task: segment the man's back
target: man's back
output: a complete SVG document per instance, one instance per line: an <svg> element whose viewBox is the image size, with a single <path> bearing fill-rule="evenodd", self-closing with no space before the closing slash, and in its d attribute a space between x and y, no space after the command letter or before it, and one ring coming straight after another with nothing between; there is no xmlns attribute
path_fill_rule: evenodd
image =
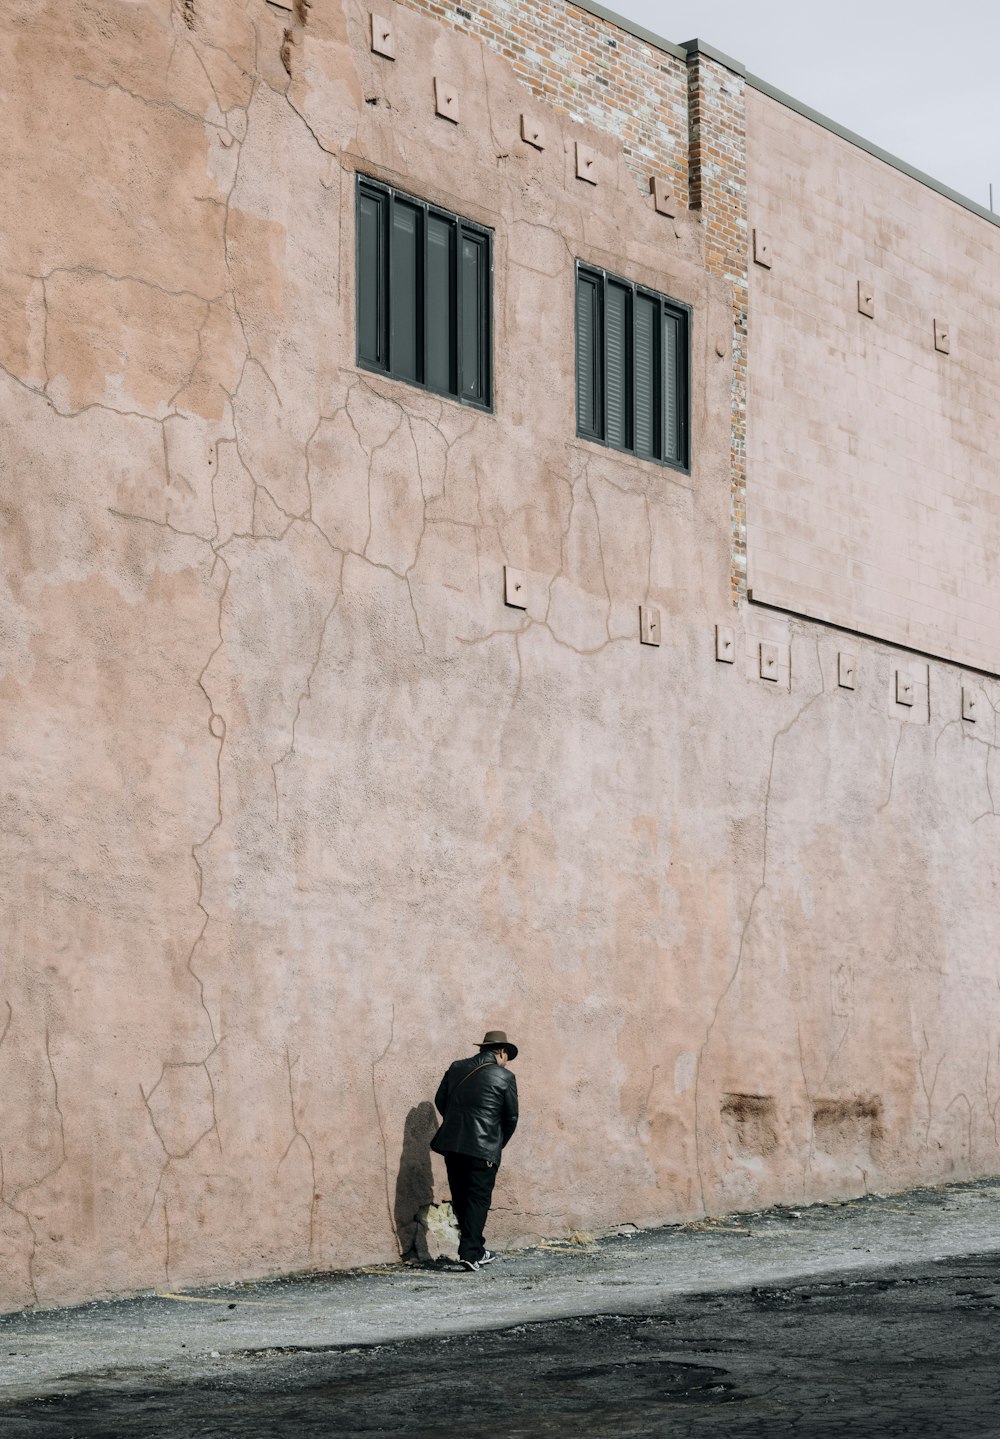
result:
<svg viewBox="0 0 1000 1439"><path fill-rule="evenodd" d="M500 1163L502 1149L514 1132L518 1119L518 1100L516 1079L511 1071L499 1064L491 1052L454 1062L444 1075L435 1097L435 1103L444 1121L430 1145L438 1153L460 1153L484 1159L495 1165Z"/></svg>

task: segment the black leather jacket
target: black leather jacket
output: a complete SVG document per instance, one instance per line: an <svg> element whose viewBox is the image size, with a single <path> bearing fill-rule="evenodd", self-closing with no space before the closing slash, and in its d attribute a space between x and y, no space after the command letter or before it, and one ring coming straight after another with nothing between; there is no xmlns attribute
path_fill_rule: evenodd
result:
<svg viewBox="0 0 1000 1439"><path fill-rule="evenodd" d="M431 1149L442 1154L449 1152L475 1156L499 1165L502 1149L514 1132L518 1121L518 1103L516 1079L510 1070L498 1064L492 1052L453 1063L445 1074L435 1096L435 1103L444 1120L431 1142Z"/></svg>

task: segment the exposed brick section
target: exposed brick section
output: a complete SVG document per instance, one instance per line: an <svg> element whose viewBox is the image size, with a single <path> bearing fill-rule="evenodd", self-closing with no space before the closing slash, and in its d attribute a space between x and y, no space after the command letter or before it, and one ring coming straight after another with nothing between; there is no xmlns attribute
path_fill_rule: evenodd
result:
<svg viewBox="0 0 1000 1439"><path fill-rule="evenodd" d="M537 96L575 118L615 134L644 191L653 172L670 177L680 203L687 204L687 79L685 62L562 0L491 0L487 3L440 4L437 0L397 0L401 4L478 39L509 62L517 75Z"/></svg>
<svg viewBox="0 0 1000 1439"><path fill-rule="evenodd" d="M690 150L689 163L690 207L701 211L705 222L705 261L708 268L726 278L732 286L732 394L731 505L733 537L731 584L734 604L746 597L747 579L746 506L746 440L748 261L747 177L744 79L706 56L692 52L689 63Z"/></svg>
<svg viewBox="0 0 1000 1439"><path fill-rule="evenodd" d="M701 211L704 221L706 267L727 279L733 288L731 498L733 541L731 584L734 604L746 597L747 188L744 79L703 54L693 52L687 63L563 0L466 0L460 5L428 0L396 0L400 4L478 39L510 63L517 75L539 98L577 119L616 135L644 192L652 172L671 177L679 203Z"/></svg>

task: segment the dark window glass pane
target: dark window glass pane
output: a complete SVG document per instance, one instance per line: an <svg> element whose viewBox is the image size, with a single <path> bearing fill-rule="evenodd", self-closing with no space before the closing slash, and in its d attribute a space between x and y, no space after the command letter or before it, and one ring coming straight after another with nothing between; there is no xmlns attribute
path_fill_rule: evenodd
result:
<svg viewBox="0 0 1000 1439"><path fill-rule="evenodd" d="M665 311L663 319L663 403L664 459L674 463L684 463L680 410L683 356L681 347L682 341L682 323L677 315Z"/></svg>
<svg viewBox="0 0 1000 1439"><path fill-rule="evenodd" d="M461 393L463 397L484 401L486 397L484 368L485 312L486 247L481 239L463 234L461 244L462 265L461 284Z"/></svg>
<svg viewBox="0 0 1000 1439"><path fill-rule="evenodd" d="M600 438L598 371L599 296L597 279L580 273L577 280L576 313L576 351L577 419L579 433Z"/></svg>
<svg viewBox="0 0 1000 1439"><path fill-rule="evenodd" d="M455 264L454 259L455 223L429 213L426 228L427 258L426 332L426 383L430 388L453 394L457 391L455 375Z"/></svg>
<svg viewBox="0 0 1000 1439"><path fill-rule="evenodd" d="M359 359L385 368L387 363L384 341L384 239L383 219L385 203L382 197L362 192L359 201L358 250L357 263L358 343Z"/></svg>
<svg viewBox="0 0 1000 1439"><path fill-rule="evenodd" d="M391 348L391 366L393 374L405 379L420 381L419 284L421 273L419 248L420 210L397 199L393 206L393 224L390 295L392 335Z"/></svg>
<svg viewBox="0 0 1000 1439"><path fill-rule="evenodd" d="M396 378L487 407L492 405L491 232L369 179L359 178L357 193L357 339L359 364L374 366Z"/></svg>
<svg viewBox="0 0 1000 1439"><path fill-rule="evenodd" d="M645 458L659 458L660 445L659 418L658 350L660 303L647 296L637 294L635 300L635 347L634 370L635 402L635 449L637 454Z"/></svg>
<svg viewBox="0 0 1000 1439"><path fill-rule="evenodd" d="M608 443L623 447L630 446L629 353L631 337L630 311L631 292L625 287L609 282L606 287L605 310L606 345L606 438Z"/></svg>

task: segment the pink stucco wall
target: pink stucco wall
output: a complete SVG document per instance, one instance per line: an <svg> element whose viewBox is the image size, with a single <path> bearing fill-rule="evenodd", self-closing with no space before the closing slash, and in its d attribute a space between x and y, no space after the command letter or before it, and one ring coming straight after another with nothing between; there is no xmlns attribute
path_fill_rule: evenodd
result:
<svg viewBox="0 0 1000 1439"><path fill-rule="evenodd" d="M1000 409L1000 351L995 340L1000 303L1000 228L760 92L747 91L751 224L770 239L771 268L750 264L754 354L749 414L754 471L749 509L750 587L759 598L995 673L1000 669L1000 467L996 419ZM859 283L871 297L871 316L859 312ZM947 332L947 352L935 346L935 323Z"/></svg>
<svg viewBox="0 0 1000 1439"><path fill-rule="evenodd" d="M2 269L0 672L4 897L0 991L0 1305L19 1305L390 1258L419 1201L446 1190L417 1149L440 1070L495 1025L516 1038L523 1121L500 1174L492 1236L500 1243L996 1170L997 1056L997 682L977 680L981 720L962 723L960 672L931 660L913 677L920 704L894 703L895 650L732 602L733 284L705 265L703 216L657 214L616 134L547 107L488 46L396 6L396 61L371 55L367 6L323 0L291 12L258 0L56 3L7 6L2 29L8 139ZM483 415L354 366L354 182L360 168L495 230L495 413ZM577 257L628 275L693 306L691 475L632 460L574 437L573 268ZM460 124L434 115L434 76L457 88ZM503 565L525 572L527 610L503 605ZM639 644L639 604L661 609L662 645ZM597 149L598 186L576 179L575 142ZM543 108L544 150L520 140L521 112ZM838 685L838 651L855 649L856 688ZM716 626L732 628L735 663L717 661ZM776 645L776 679L761 678L760 643Z"/></svg>

